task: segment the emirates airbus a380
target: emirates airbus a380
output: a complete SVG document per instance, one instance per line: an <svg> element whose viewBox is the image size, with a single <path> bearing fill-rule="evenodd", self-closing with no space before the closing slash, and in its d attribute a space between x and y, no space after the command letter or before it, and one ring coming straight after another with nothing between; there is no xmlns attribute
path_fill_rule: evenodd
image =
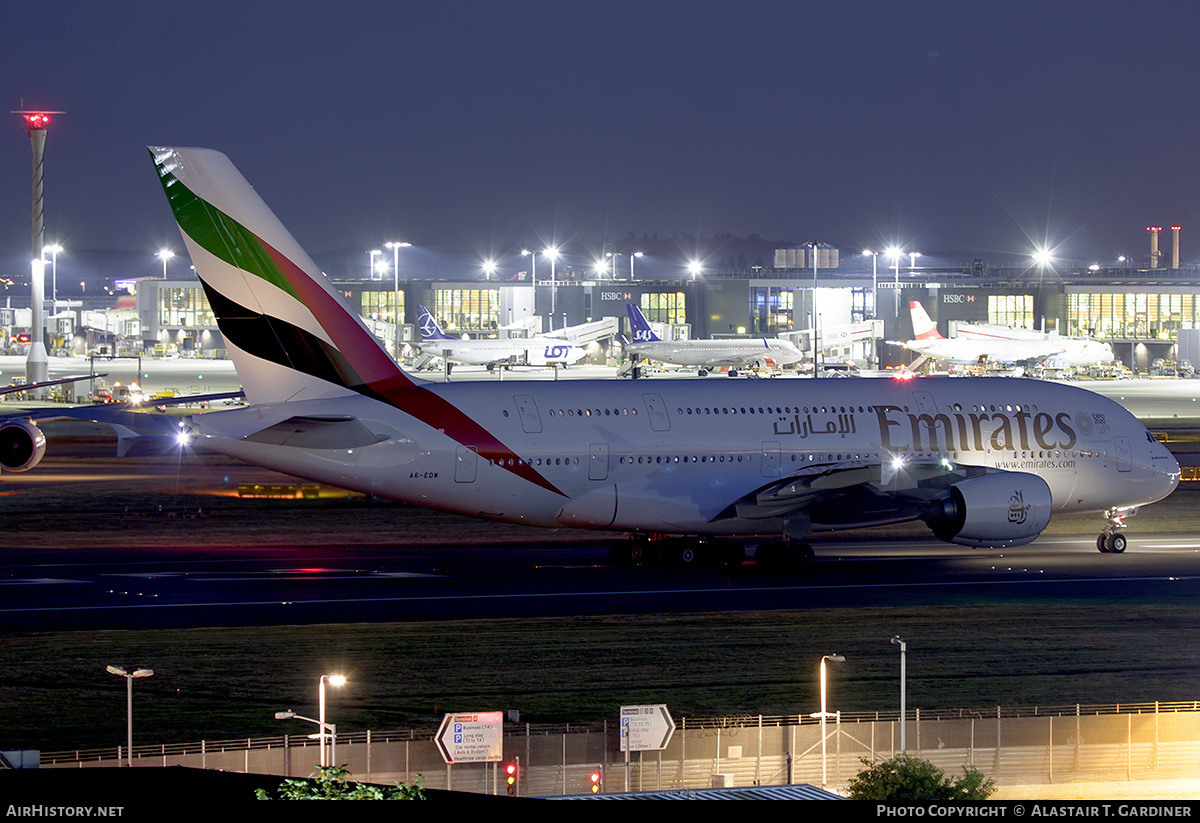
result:
<svg viewBox="0 0 1200 823"><path fill-rule="evenodd" d="M208 447L295 476L440 510L532 526L567 526L636 535L613 545L665 551L688 563L710 554L736 561L745 543L756 544L758 560L811 560L811 533L923 519L942 540L975 547L1010 547L1032 542L1056 512L1096 512L1108 520L1096 543L1103 552L1123 552L1122 517L1173 492L1180 470L1170 453L1123 407L1088 391L1054 384L1011 379L815 380L701 382L681 380L425 383L400 369L228 159L212 149L151 148L159 177L246 390L249 407L194 416L189 424Z"/></svg>

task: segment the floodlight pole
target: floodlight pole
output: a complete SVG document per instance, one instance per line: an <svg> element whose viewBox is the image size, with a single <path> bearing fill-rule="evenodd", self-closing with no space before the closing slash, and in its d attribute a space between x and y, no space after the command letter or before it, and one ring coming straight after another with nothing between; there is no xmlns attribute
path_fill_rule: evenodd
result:
<svg viewBox="0 0 1200 823"><path fill-rule="evenodd" d="M105 668L109 673L127 678L127 741L126 754L128 767L133 767L132 756L132 679L153 676L153 669L140 668L128 673L124 668L110 665Z"/></svg>
<svg viewBox="0 0 1200 823"><path fill-rule="evenodd" d="M26 374L27 380L32 383L48 381L48 362L45 341L44 296L44 269L43 170L44 149L49 115L63 113L44 111L14 111L25 119L33 153L32 164L32 248L31 280L32 320L30 352L27 357Z"/></svg>
<svg viewBox="0 0 1200 823"><path fill-rule="evenodd" d="M892 645L899 645L900 649L900 750L902 757L906 752L906 643L898 636L893 636L890 641Z"/></svg>

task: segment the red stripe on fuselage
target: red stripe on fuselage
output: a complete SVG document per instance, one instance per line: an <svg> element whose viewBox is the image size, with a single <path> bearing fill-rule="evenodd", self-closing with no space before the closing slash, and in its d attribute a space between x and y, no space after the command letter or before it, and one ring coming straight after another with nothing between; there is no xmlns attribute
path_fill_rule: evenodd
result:
<svg viewBox="0 0 1200 823"><path fill-rule="evenodd" d="M344 357L369 390L397 408L445 434L464 446L474 447L479 455L525 480L554 493L566 496L472 418L446 400L412 381L386 353L371 334L347 312L342 304L282 253L258 238L281 272L329 336L334 346Z"/></svg>

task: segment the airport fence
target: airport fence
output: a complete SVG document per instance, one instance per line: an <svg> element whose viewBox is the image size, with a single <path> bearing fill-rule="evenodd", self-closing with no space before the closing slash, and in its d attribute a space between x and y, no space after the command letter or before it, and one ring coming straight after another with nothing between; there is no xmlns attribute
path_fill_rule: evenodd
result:
<svg viewBox="0 0 1200 823"><path fill-rule="evenodd" d="M805 783L843 789L868 761L890 758L900 752L901 724L898 713L840 713L827 721L824 759L819 721L806 716L747 716L680 720L665 751L634 753L626 766L615 721L581 725L507 724L503 745L504 763L519 759L521 796L548 796L589 792L591 772L601 770L605 790L654 790ZM1200 702L1169 703L909 711L905 733L908 754L931 761L953 777L970 764L1000 786L1194 779L1200 756ZM337 735L335 762L346 765L355 779L382 784L411 780L420 773L427 788L482 793L507 793L501 763L445 765L434 742L435 728ZM313 773L320 758L317 742L302 736L275 737L133 747L134 766L177 766L302 777ZM124 763L125 752L120 748L41 754L41 768L113 767Z"/></svg>

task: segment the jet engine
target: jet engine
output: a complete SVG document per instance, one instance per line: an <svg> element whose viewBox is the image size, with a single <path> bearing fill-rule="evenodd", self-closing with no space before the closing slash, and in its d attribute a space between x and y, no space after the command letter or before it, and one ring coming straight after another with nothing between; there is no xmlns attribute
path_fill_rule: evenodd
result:
<svg viewBox="0 0 1200 823"><path fill-rule="evenodd" d="M0 427L0 469L13 472L23 472L35 467L44 456L46 449L46 441L44 433L31 420L18 420L9 422Z"/></svg>
<svg viewBox="0 0 1200 823"><path fill-rule="evenodd" d="M932 501L920 515L940 540L980 548L1004 548L1026 544L1033 541L1049 523L1052 507L1052 496L1047 483L1036 475L1018 472L999 472L967 479L952 486Z"/></svg>

